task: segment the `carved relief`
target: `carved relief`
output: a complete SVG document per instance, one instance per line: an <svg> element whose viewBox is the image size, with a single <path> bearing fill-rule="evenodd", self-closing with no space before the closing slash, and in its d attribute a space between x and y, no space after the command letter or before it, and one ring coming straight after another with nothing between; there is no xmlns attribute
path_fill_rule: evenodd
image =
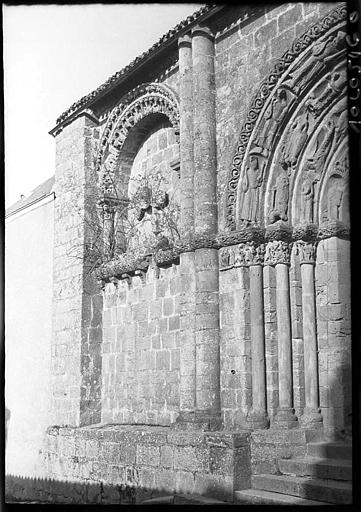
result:
<svg viewBox="0 0 361 512"><path fill-rule="evenodd" d="M220 270L226 270L235 267L243 267L255 265L262 265L264 258L265 248L264 244L257 244L253 241L249 242L241 243L234 247L223 247L220 251Z"/></svg>
<svg viewBox="0 0 361 512"><path fill-rule="evenodd" d="M314 43L312 49L312 58L300 64L297 70L288 76L286 83L291 88L299 95L306 87L310 77L310 75L316 76L321 72L332 66L332 61L346 51L345 40L345 34L343 31L339 31L335 34L333 34L324 40Z"/></svg>
<svg viewBox="0 0 361 512"><path fill-rule="evenodd" d="M253 242L250 242L246 244L246 250L245 259L248 265L249 266L258 265L262 265L264 260L265 248L264 244L257 245Z"/></svg>
<svg viewBox="0 0 361 512"><path fill-rule="evenodd" d="M103 196L115 196L115 182L117 163L117 154L113 153L109 153L104 163L101 167L100 174L100 186Z"/></svg>
<svg viewBox="0 0 361 512"><path fill-rule="evenodd" d="M220 250L220 270L225 270L229 269L233 267L235 262L234 254L234 250L233 247L225 247Z"/></svg>
<svg viewBox="0 0 361 512"><path fill-rule="evenodd" d="M96 168L100 173L100 187L106 191L111 188L109 184L110 177L113 178L112 170L108 169L114 167L112 155L118 156L128 136L129 132L138 122L149 114L160 113L164 114L170 121L176 133L179 133L179 106L177 97L169 87L161 84L143 84L128 93L122 100L122 102L115 107L110 114L100 142L98 154L96 160Z"/></svg>
<svg viewBox="0 0 361 512"><path fill-rule="evenodd" d="M300 264L304 264L306 263L313 264L315 263L316 255L316 243L310 242L301 241L297 241L295 244L295 254L299 256L300 262Z"/></svg>
<svg viewBox="0 0 361 512"><path fill-rule="evenodd" d="M242 201L239 216L240 220L245 224L254 223L257 221L257 216L260 197L260 189L263 179L264 162L260 163L261 157L253 154L249 159L249 165L246 167L241 186L242 190Z"/></svg>
<svg viewBox="0 0 361 512"><path fill-rule="evenodd" d="M349 199L348 166L348 160L346 156L343 160L337 160L334 166L331 170L326 183L323 200L322 221L333 220L340 221L346 224L350 224Z"/></svg>
<svg viewBox="0 0 361 512"><path fill-rule="evenodd" d="M168 237L164 233L164 228L165 222L164 215L164 209L169 203L169 199L168 195L165 191L158 189L159 190L154 190L148 186L142 186L137 191L132 201L137 203L137 208L136 215L139 222L146 216L149 218L152 232L156 239L157 243L156 249L166 249L170 244Z"/></svg>
<svg viewBox="0 0 361 512"><path fill-rule="evenodd" d="M306 102L307 107L310 112L314 117L318 117L322 113L323 113L328 106L333 100L339 96L343 88L345 88L347 82L346 73L343 71L335 71L333 74L329 74L325 77L326 83L322 91L317 94L312 95Z"/></svg>
<svg viewBox="0 0 361 512"><path fill-rule="evenodd" d="M235 265L236 267L240 267L247 266L248 264L246 259L247 251L247 244L245 243L240 243L237 248L237 250L235 256Z"/></svg>
<svg viewBox="0 0 361 512"><path fill-rule="evenodd" d="M313 209L314 191L314 187L316 180L313 174L307 173L304 177L302 184L301 193L301 221L305 223L312 223L314 219L313 218Z"/></svg>
<svg viewBox="0 0 361 512"><path fill-rule="evenodd" d="M290 245L286 242L277 240L267 243L265 251L264 261L265 265L270 265L272 266L278 264L290 264Z"/></svg>
<svg viewBox="0 0 361 512"><path fill-rule="evenodd" d="M243 192L250 190L245 184L250 168L250 156L255 149L266 157L275 153L279 165L284 166L291 174L296 169L308 139L315 128L314 123L334 102L344 92L345 80L344 71L336 68L345 51L344 31L333 28L346 19L347 13L345 6L339 6L296 40L291 47L276 64L271 74L261 85L252 103L241 131L238 146L233 159L226 198L227 220L227 227L233 230L246 222L262 222L264 215L272 213L274 222L279 218L289 219L287 196L290 176L285 177L284 172L272 190L272 199L260 216L253 208L249 208ZM299 116L292 123L282 148L276 148L282 127L286 126L296 105L299 110ZM270 160L265 160L266 164L262 169L263 183L258 187L261 194L265 189L265 182L269 177L271 166ZM325 79L315 90L315 95L305 100L311 85L320 79L321 74L325 74ZM323 147L318 146L315 151L320 150L316 157L321 157L321 153L327 151L327 140ZM311 189L306 193L307 184L305 183L304 193L308 198L313 194ZM307 206L305 216L310 217L309 206ZM261 203L257 194L258 206Z"/></svg>
<svg viewBox="0 0 361 512"><path fill-rule="evenodd" d="M287 221L288 219L289 186L289 180L288 173L287 169L284 164L281 164L279 173L276 179L275 184L272 190L272 204L271 211L269 217L269 221L271 224L279 220Z"/></svg>
<svg viewBox="0 0 361 512"><path fill-rule="evenodd" d="M281 122L284 112L288 106L290 93L286 89L280 88L272 99L264 114L264 120L263 127L257 140L255 140L255 144L267 150L269 148Z"/></svg>
<svg viewBox="0 0 361 512"><path fill-rule="evenodd" d="M283 157L283 161L289 170L294 169L297 163L299 155L307 139L308 135L309 124L308 115L309 115L308 110L306 110L298 116L291 126L287 139L282 149Z"/></svg>

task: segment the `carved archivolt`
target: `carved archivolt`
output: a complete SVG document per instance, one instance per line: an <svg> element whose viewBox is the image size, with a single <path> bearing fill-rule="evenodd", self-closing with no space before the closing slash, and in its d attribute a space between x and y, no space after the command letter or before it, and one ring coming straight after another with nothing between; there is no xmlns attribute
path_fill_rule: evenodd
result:
<svg viewBox="0 0 361 512"><path fill-rule="evenodd" d="M330 162L330 154L347 138L346 73L345 21L347 14L346 5L338 7L299 38L276 65L273 72L262 84L252 104L242 129L228 184L227 203L227 227L232 230L251 225L265 225L280 221L291 223L316 223L319 215L317 208L321 179ZM296 200L297 208L291 208ZM296 196L302 199L295 200Z"/></svg>
<svg viewBox="0 0 361 512"><path fill-rule="evenodd" d="M104 196L111 196L114 192L114 181L116 178L116 170L118 166L118 160L125 142L131 129L135 127L142 119L151 114L163 114L168 118L174 129L177 135L179 132L179 104L178 99L174 92L168 87L164 85L156 83L152 83L139 86L126 95L117 106L113 109L108 118L100 143L98 153L96 160L96 168L100 175L100 184L101 190Z"/></svg>

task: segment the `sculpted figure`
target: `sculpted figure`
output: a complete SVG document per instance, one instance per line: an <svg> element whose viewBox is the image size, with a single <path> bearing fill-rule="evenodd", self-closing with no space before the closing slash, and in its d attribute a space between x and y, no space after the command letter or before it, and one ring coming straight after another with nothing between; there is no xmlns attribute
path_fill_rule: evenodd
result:
<svg viewBox="0 0 361 512"><path fill-rule="evenodd" d="M313 95L307 100L306 104L308 109L315 118L322 113L332 100L333 98L339 96L343 88L346 84L346 77L344 73L338 71L326 76L327 84L325 88L318 97Z"/></svg>
<svg viewBox="0 0 361 512"><path fill-rule="evenodd" d="M240 220L248 222L256 222L257 218L258 205L259 201L259 187L261 186L263 177L262 174L262 170L259 166L259 162L256 156L252 155L249 159L249 166L245 170L244 176L241 185L243 194L243 198L240 211Z"/></svg>
<svg viewBox="0 0 361 512"><path fill-rule="evenodd" d="M328 60L335 56L338 53L346 49L345 36L346 34L342 31L338 31L336 35L332 35L325 41L314 44L312 51L313 55L319 60L327 59Z"/></svg>
<svg viewBox="0 0 361 512"><path fill-rule="evenodd" d="M276 179L275 185L273 189L272 208L270 216L270 222L273 223L279 220L288 221L288 215L289 185L289 180L287 171L285 166L281 165L281 170Z"/></svg>
<svg viewBox="0 0 361 512"><path fill-rule="evenodd" d="M241 243L238 245L238 249L235 255L235 266L246 266L247 262L246 261L246 245L245 243Z"/></svg>
<svg viewBox="0 0 361 512"><path fill-rule="evenodd" d="M327 203L327 215L328 219L337 220L341 220L341 206L343 197L344 189L342 185L342 181L339 177L334 180L333 186L331 185L328 190Z"/></svg>
<svg viewBox="0 0 361 512"><path fill-rule="evenodd" d="M284 161L289 168L292 168L296 165L298 157L303 146L307 139L308 135L309 122L308 119L308 113L306 110L299 118L295 120L291 127L290 132L289 138L285 145L284 154Z"/></svg>
<svg viewBox="0 0 361 512"><path fill-rule="evenodd" d="M322 70L324 70L328 65L332 70L332 59L341 51L345 51L346 47L345 42L345 32L340 31L335 35L331 35L326 41L322 41L313 45L312 50L312 59L308 61L299 67L299 70L291 74L287 80L287 85L298 94L302 91L310 79L311 75L315 76Z"/></svg>
<svg viewBox="0 0 361 512"><path fill-rule="evenodd" d="M313 209L314 187L314 180L310 176L306 176L302 184L302 188L301 193L302 193L301 212L301 220L308 223L313 223Z"/></svg>
<svg viewBox="0 0 361 512"><path fill-rule="evenodd" d="M266 148L270 146L275 135L283 112L287 106L288 100L287 91L284 89L280 89L272 100L269 106L265 112L265 122L261 132L258 139L258 143L261 147Z"/></svg>
<svg viewBox="0 0 361 512"><path fill-rule="evenodd" d="M324 169L325 162L327 157L330 153L333 143L334 139L335 127L335 122L333 118L331 118L327 122L323 131L323 134L318 137L316 148L312 157L308 159L307 166L308 164L309 169L315 171L317 176L320 177Z"/></svg>
<svg viewBox="0 0 361 512"><path fill-rule="evenodd" d="M223 268L228 268L234 265L234 253L232 248L230 247L224 247L221 252L220 263L220 267Z"/></svg>

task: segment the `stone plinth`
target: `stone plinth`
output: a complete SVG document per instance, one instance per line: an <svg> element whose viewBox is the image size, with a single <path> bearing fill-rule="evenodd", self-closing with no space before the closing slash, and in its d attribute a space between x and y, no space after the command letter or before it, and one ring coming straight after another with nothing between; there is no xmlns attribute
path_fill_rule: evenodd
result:
<svg viewBox="0 0 361 512"><path fill-rule="evenodd" d="M174 430L166 427L156 427L115 425L89 428L63 428L53 427L48 430L48 441L44 459L48 475L57 481L66 479L91 484L105 483L112 485L127 487L137 493L173 492L196 494L231 501L235 490L244 489L250 487L250 456L249 433L245 431L236 432L226 431L208 433L204 432L187 432ZM119 501L109 499L108 503L118 503ZM91 502L84 497L83 503Z"/></svg>

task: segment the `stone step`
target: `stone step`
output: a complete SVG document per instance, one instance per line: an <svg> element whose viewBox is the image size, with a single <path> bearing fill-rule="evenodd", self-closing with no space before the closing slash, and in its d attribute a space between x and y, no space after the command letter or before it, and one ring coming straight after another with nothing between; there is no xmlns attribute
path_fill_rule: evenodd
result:
<svg viewBox="0 0 361 512"><path fill-rule="evenodd" d="M283 475L254 475L252 478L252 488L300 497L317 501L321 501L338 504L348 504L352 503L352 487L351 483L347 482L334 481L303 477Z"/></svg>
<svg viewBox="0 0 361 512"><path fill-rule="evenodd" d="M280 473L301 476L312 476L321 479L330 479L348 481L352 481L352 465L350 460L336 459L321 459L309 457L308 458L280 459L278 462Z"/></svg>
<svg viewBox="0 0 361 512"><path fill-rule="evenodd" d="M258 505L310 505L329 505L329 503L318 501L311 500L290 495L281 494L274 492L267 491L255 489L247 489L249 490L235 491L235 503L243 504Z"/></svg>
<svg viewBox="0 0 361 512"><path fill-rule="evenodd" d="M341 459L347 459L352 460L352 445L340 442L312 442L307 444L307 455L314 457L322 458Z"/></svg>

